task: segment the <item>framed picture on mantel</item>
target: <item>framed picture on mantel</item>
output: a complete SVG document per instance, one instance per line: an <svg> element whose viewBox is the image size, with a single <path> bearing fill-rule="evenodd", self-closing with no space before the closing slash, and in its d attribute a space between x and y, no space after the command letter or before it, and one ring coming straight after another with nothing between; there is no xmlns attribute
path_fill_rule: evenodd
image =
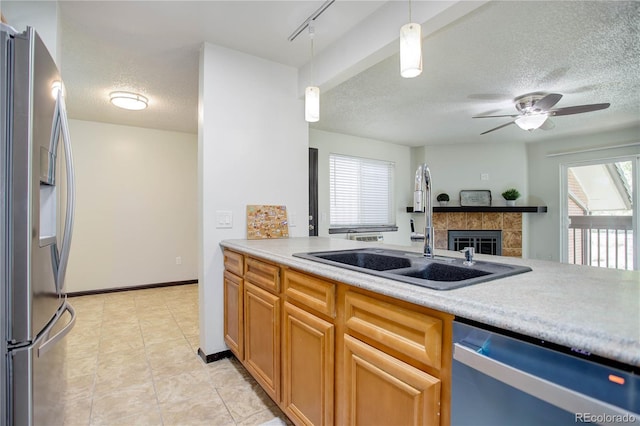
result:
<svg viewBox="0 0 640 426"><path fill-rule="evenodd" d="M469 206L491 206L491 190L460 190L460 206L464 207Z"/></svg>

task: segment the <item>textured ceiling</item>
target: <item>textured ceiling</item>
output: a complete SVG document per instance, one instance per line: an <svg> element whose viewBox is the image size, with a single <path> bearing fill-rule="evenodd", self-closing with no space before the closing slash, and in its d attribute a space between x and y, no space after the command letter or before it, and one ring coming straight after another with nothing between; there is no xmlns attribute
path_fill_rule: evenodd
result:
<svg viewBox="0 0 640 426"><path fill-rule="evenodd" d="M309 36L305 32L291 43L287 38L300 24L323 4L324 0L301 1L59 1L61 29L62 71L67 91L69 115L73 118L193 133L197 132L198 77L199 48L206 41L295 67L303 65L310 57ZM337 1L321 15L322 25L316 27L317 50L338 39L353 26L385 3L380 1ZM109 104L108 95L113 90L130 90L149 97L149 109L132 112L118 109Z"/></svg>
<svg viewBox="0 0 640 426"><path fill-rule="evenodd" d="M526 142L635 125L640 122L640 2L527 2L508 1L489 3L425 39L423 45L424 70L421 76L407 80L399 76L397 54L327 92L322 96L321 121L312 126L319 129L350 134L414 146L430 144L521 140ZM554 129L527 132L513 125L480 137L481 132L508 122L508 118L471 119L475 115L516 113L512 98L531 92L556 92L564 95L557 106L562 107L575 105L610 102L612 106L607 110L553 118Z"/></svg>
<svg viewBox="0 0 640 426"><path fill-rule="evenodd" d="M493 1L424 38L424 74L414 79L400 79L397 53L321 95L321 121L311 127L413 146L429 144L492 141L532 141L630 126L640 126L640 1L611 1ZM286 40L290 33L324 1L64 1L60 1L62 72L68 93L69 113L72 118L193 133L197 132L198 47L206 41L296 67L302 66L309 60L309 46L306 34L291 43ZM564 94L557 107L604 102L612 103L608 110L554 118L554 129L526 132L513 125L480 137L480 133L508 121L496 118L472 119L473 114L514 113L513 97L537 91ZM316 43L317 53L338 40L386 3L338 0L318 19ZM108 104L107 93L117 89L134 90L150 97L150 109L136 112L122 111Z"/></svg>

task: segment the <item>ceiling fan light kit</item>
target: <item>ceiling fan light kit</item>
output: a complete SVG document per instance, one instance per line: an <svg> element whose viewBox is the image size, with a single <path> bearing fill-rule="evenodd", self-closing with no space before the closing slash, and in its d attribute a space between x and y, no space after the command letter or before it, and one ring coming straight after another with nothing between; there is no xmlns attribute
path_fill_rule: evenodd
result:
<svg viewBox="0 0 640 426"><path fill-rule="evenodd" d="M481 133L483 135L508 126L515 123L519 127L525 130L532 131L539 128L544 125L548 118L552 116L560 116L577 114L595 111L605 109L609 107L611 103L605 103L581 105L559 108L553 108L561 99L563 95L556 93L550 93L548 94L537 92L521 96L514 99L515 108L518 110L519 114L496 115L484 116L475 116L471 118L490 118L509 117L515 120L501 125ZM546 130L554 127L551 123L542 128Z"/></svg>
<svg viewBox="0 0 640 426"><path fill-rule="evenodd" d="M532 114L530 115L525 115L516 119L515 124L519 126L521 129L531 131L537 129L544 124L548 117L546 114Z"/></svg>

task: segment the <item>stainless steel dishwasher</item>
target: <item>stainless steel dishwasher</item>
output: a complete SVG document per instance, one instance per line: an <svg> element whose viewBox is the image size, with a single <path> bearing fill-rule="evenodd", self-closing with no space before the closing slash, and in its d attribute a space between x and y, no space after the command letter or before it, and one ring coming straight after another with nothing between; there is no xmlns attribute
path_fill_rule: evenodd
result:
<svg viewBox="0 0 640 426"><path fill-rule="evenodd" d="M574 348L567 348L505 332L458 318L453 326L453 343L451 426L567 425L586 424L617 425L640 425L640 369L608 361Z"/></svg>

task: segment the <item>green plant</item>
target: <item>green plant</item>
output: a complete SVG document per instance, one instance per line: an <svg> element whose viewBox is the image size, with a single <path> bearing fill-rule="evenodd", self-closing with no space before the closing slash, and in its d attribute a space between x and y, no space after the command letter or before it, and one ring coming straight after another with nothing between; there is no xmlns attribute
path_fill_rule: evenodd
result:
<svg viewBox="0 0 640 426"><path fill-rule="evenodd" d="M505 191L501 194L505 200L515 200L520 197L520 194L518 190L514 188L510 188Z"/></svg>
<svg viewBox="0 0 640 426"><path fill-rule="evenodd" d="M446 193L441 193L437 195L436 200L440 202L445 201L447 201L447 203L450 199L448 194Z"/></svg>

